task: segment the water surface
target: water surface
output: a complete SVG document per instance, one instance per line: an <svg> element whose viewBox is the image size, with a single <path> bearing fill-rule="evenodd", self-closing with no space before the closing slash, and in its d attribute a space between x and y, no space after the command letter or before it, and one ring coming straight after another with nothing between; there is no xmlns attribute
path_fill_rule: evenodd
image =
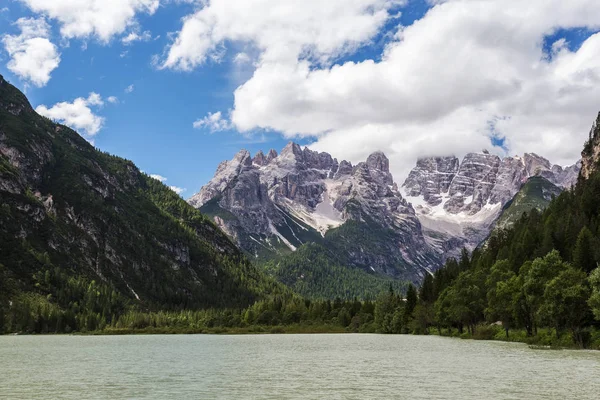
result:
<svg viewBox="0 0 600 400"><path fill-rule="evenodd" d="M200 335L180 336L0 336L0 398L15 399L247 399L580 399L598 399L600 391L600 351L554 351L532 350L521 344L473 341L435 337L367 335L263 335L223 336Z"/></svg>

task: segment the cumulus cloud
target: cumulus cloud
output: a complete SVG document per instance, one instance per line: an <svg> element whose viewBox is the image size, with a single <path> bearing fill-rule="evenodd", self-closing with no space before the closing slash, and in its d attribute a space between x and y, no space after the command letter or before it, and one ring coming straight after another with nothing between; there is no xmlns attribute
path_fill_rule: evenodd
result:
<svg viewBox="0 0 600 400"><path fill-rule="evenodd" d="M168 179L166 177L156 174L150 174L149 176L154 179L160 181L161 183L165 183ZM168 186L169 188L177 194L180 195L187 190L187 189L175 186Z"/></svg>
<svg viewBox="0 0 600 400"><path fill-rule="evenodd" d="M201 65L209 54L230 42L253 46L260 53L253 75L236 90L231 122L240 132L260 128L280 132L287 137L312 137L317 140L311 147L354 161L362 160L372 151L381 150L389 154L395 175L401 180L418 156L459 154L491 147L491 137L504 138L504 145L510 153L536 152L562 164L576 162L593 119L600 108L600 33L589 36L579 48L572 48L564 38L543 46L548 37L562 30L585 28L595 31L600 29L600 2L593 0L528 0L457 0L431 1L432 7L423 18L406 27L398 26L392 38L378 58L336 64L336 58L368 42L390 18L393 1L329 1L321 14L312 9L313 2L247 1L227 12L223 2L215 0L185 19L182 29L163 62L164 67L187 70Z"/></svg>
<svg viewBox="0 0 600 400"><path fill-rule="evenodd" d="M245 52L241 52L237 54L236 55L233 60L235 64L239 64L238 65L242 64L246 64L250 62L251 60L250 56L246 53Z"/></svg>
<svg viewBox="0 0 600 400"><path fill-rule="evenodd" d="M195 13L184 18L183 26L174 42L169 48L161 67L185 70L190 70L202 64L220 52L225 41L251 42L262 51L264 59L294 59L301 55L323 63L339 55L350 52L366 42L376 34L389 17L388 11L405 2L400 0L306 0L302 1L290 0L212 0Z"/></svg>
<svg viewBox="0 0 600 400"><path fill-rule="evenodd" d="M21 32L19 35L3 35L2 41L7 52L11 58L7 66L11 71L21 78L39 87L45 86L51 78L51 72L58 67L61 59L56 46L49 40L50 34L50 28L46 21L42 18L20 18L14 23L20 28Z"/></svg>
<svg viewBox="0 0 600 400"><path fill-rule="evenodd" d="M35 110L42 115L71 127L75 130L80 131L89 136L94 136L100 131L105 121L104 118L95 114L92 108L100 107L104 104L100 95L93 92L86 98L77 98L72 103L62 102L56 104L50 108L44 105L40 105Z"/></svg>
<svg viewBox="0 0 600 400"><path fill-rule="evenodd" d="M133 92L135 88L134 85L135 84L130 84L132 85L127 86L124 91L125 93L129 94Z"/></svg>
<svg viewBox="0 0 600 400"><path fill-rule="evenodd" d="M180 195L188 189L178 187L176 186L169 186L169 188L177 194Z"/></svg>
<svg viewBox="0 0 600 400"><path fill-rule="evenodd" d="M101 0L18 0L30 8L33 12L41 13L59 22L61 26L61 34L66 38L87 38L93 36L104 42L110 41L113 36L122 33L128 28L136 24L135 14L141 13L154 14L160 5L159 0L116 0L111 1Z"/></svg>
<svg viewBox="0 0 600 400"><path fill-rule="evenodd" d="M164 183L167 179L167 178L157 174L151 174L150 177L154 179Z"/></svg>
<svg viewBox="0 0 600 400"><path fill-rule="evenodd" d="M209 111L208 115L201 119L196 120L193 124L193 127L197 129L205 128L209 129L212 133L227 130L232 128L230 121L222 116L222 113L219 111L211 114Z"/></svg>
<svg viewBox="0 0 600 400"><path fill-rule="evenodd" d="M115 104L119 102L118 98L115 96L109 96L107 99L108 102L112 104Z"/></svg>

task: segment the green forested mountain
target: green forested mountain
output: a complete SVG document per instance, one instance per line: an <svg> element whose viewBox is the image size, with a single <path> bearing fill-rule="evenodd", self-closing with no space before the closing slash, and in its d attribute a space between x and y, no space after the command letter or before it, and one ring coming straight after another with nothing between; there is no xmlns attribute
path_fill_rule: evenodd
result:
<svg viewBox="0 0 600 400"><path fill-rule="evenodd" d="M506 228L512 226L524 213L528 213L535 209L542 212L550 203L553 198L558 196L564 190L550 182L542 176L534 176L529 179L517 194L505 207L500 217L496 223L496 229L501 228Z"/></svg>
<svg viewBox="0 0 600 400"><path fill-rule="evenodd" d="M390 278L385 278L356 267L349 267L341 264L337 252L318 244L309 243L302 246L295 252L271 261L266 264L267 271L279 281L285 284L299 294L307 298L316 299L333 299L337 297L348 300L356 298L361 299L374 299L381 293L391 287L399 292L403 292L407 284L401 281Z"/></svg>
<svg viewBox="0 0 600 400"><path fill-rule="evenodd" d="M280 291L281 287L251 265L228 238L207 219L164 185L140 172L132 162L98 151L72 130L40 116L33 110L24 95L0 76L0 329L61 331L107 323L126 308L153 309L172 309L210 307L242 307L251 304L264 294Z"/></svg>

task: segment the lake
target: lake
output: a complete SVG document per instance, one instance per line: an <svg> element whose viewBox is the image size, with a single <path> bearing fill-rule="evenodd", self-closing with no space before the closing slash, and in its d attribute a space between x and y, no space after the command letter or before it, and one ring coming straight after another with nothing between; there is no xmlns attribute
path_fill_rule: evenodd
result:
<svg viewBox="0 0 600 400"><path fill-rule="evenodd" d="M332 335L214 335L54 336L0 336L0 398L17 399L308 399L598 399L600 391L600 352L531 350L526 345L453 339L433 336L336 334Z"/></svg>

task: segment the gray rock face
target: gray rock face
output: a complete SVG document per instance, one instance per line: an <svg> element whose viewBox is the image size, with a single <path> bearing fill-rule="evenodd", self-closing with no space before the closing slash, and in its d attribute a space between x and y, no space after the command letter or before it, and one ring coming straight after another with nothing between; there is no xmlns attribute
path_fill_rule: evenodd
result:
<svg viewBox="0 0 600 400"><path fill-rule="evenodd" d="M552 183L563 188L568 188L576 182L581 167L580 163L565 168L552 164L546 159L535 154L526 154L522 157L509 157L503 158L485 152L467 154L461 163L456 157L421 158L404 183L403 192L407 198L415 207L417 215L421 223L426 229L425 236L432 246L447 255L456 255L463 246L474 248L489 234L504 205L514 197L531 176L542 176Z"/></svg>
<svg viewBox="0 0 600 400"><path fill-rule="evenodd" d="M273 149L271 149L268 154L267 157L267 163L269 163L278 156L278 153Z"/></svg>
<svg viewBox="0 0 600 400"><path fill-rule="evenodd" d="M462 163L458 172L450 184L449 190L450 200L444 205L444 209L449 212L455 214L464 211L471 215L475 214L481 210L488 200L495 185L498 172L500 165L500 157L487 154L481 154L471 153L466 155Z"/></svg>
<svg viewBox="0 0 600 400"><path fill-rule="evenodd" d="M512 199L521 186L527 181L527 174L522 158L511 157L507 157L502 160L496 179L496 184L492 191L489 202L493 204L500 203L504 204Z"/></svg>
<svg viewBox="0 0 600 400"><path fill-rule="evenodd" d="M252 160L253 165L262 166L266 165L268 163L267 159L262 151L259 151Z"/></svg>
<svg viewBox="0 0 600 400"><path fill-rule="evenodd" d="M252 167L252 159L249 152L244 149L236 154L234 158L230 161L225 161L219 164L217 171L210 185L205 186L204 191L201 191L188 200L191 205L198 208L224 191L233 179Z"/></svg>
<svg viewBox="0 0 600 400"><path fill-rule="evenodd" d="M433 158L425 158L417 160L417 165L410 173L404 184L407 193L412 197L422 196L429 205L436 206L442 202L441 194L448 192L451 183L458 172L460 165L459 159L455 157L435 157Z"/></svg>
<svg viewBox="0 0 600 400"><path fill-rule="evenodd" d="M582 159L575 164L564 168L557 166L558 168L556 175L557 179L555 183L558 187L569 188L576 184L581 170L582 170Z"/></svg>
<svg viewBox="0 0 600 400"><path fill-rule="evenodd" d="M338 227L349 221L374 224L373 230L386 230L389 235L386 239L390 254L388 262L380 255L371 254L367 245L349 257L349 262L363 267L367 266L380 273L399 276L398 263L408 270L401 275L412 279L421 276L426 270L435 268L439 262L423 236L420 224L413 209L401 195L390 172L388 158L381 152L374 153L356 166L344 160L339 162L327 153L319 153L290 142L279 155L273 150L266 157L260 152L252 160L247 151L241 151L232 160L221 163L213 179L188 201L210 215L210 208L217 224L234 238L246 251L257 255L266 248L279 253L281 247L292 251L306 241L305 236L311 231L318 236L324 236L330 229ZM211 206L215 201L220 209L216 214Z"/></svg>

